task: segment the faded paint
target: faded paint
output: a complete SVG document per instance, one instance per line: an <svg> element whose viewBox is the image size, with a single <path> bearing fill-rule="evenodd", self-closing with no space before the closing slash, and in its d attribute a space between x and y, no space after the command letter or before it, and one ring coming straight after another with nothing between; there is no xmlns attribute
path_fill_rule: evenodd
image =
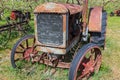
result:
<svg viewBox="0 0 120 80"><path fill-rule="evenodd" d="M49 47L46 46L43 46L39 45L38 47L37 45L37 50L40 51L48 53L58 54L63 55L67 54L66 53L66 49L59 48L51 47L47 46Z"/></svg>
<svg viewBox="0 0 120 80"><path fill-rule="evenodd" d="M66 4L62 3L64 4L60 3L56 3L50 2L48 3L47 3L40 5L35 8L34 13L68 13L69 11L70 14L74 14L79 12L82 11L82 6L81 6L74 4Z"/></svg>
<svg viewBox="0 0 120 80"><path fill-rule="evenodd" d="M58 63L55 67L52 62L49 61L51 60L43 59L39 61L40 63L54 67L64 68L65 69L70 68L70 65L71 63L62 62L58 62Z"/></svg>
<svg viewBox="0 0 120 80"><path fill-rule="evenodd" d="M91 32L101 32L102 21L101 23L102 19L102 7L96 7L92 9L90 14L89 25L88 25L90 33Z"/></svg>
<svg viewBox="0 0 120 80"><path fill-rule="evenodd" d="M66 15L65 14L61 16L63 16L63 26L60 27L63 27L63 44L58 46L54 45L47 45L43 44L38 41L38 37L37 34L38 36L37 31L37 25L36 16L39 14L35 14L35 33L36 43L37 45L46 46L56 47L61 48L66 48Z"/></svg>

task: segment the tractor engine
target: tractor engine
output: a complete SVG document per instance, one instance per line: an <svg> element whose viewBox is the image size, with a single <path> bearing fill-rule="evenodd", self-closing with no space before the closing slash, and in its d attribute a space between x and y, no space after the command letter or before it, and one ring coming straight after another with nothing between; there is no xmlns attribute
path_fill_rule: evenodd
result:
<svg viewBox="0 0 120 80"><path fill-rule="evenodd" d="M80 37L79 35L80 35L81 28L80 23L81 25L80 19L82 19L82 12L81 14L82 9L83 8L78 5L74 4L69 4L53 3L46 3L36 7L35 11L34 9L35 17L35 22L36 26L35 30L37 42L37 44L41 45L38 48L44 52L59 54L65 54L67 52L79 41Z"/></svg>

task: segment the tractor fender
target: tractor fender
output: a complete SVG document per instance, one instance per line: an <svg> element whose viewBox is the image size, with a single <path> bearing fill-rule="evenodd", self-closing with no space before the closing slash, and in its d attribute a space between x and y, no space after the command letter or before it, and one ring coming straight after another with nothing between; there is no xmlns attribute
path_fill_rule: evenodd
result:
<svg viewBox="0 0 120 80"><path fill-rule="evenodd" d="M102 24L102 7L93 7L95 8L91 8L89 17L89 21L88 26L89 32L101 32Z"/></svg>

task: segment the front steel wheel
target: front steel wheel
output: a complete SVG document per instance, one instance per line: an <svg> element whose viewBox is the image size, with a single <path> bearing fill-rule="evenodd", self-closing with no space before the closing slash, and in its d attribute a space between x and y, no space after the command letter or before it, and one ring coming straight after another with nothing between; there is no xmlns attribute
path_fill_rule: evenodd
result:
<svg viewBox="0 0 120 80"><path fill-rule="evenodd" d="M102 58L101 52L99 48L96 44L90 43L86 45L81 48L76 55L73 60L70 67L69 76L69 80L84 80L85 78L85 80L89 78L90 76L96 72L98 72L101 64Z"/></svg>
<svg viewBox="0 0 120 80"><path fill-rule="evenodd" d="M24 37L17 41L17 42L14 46L11 53L11 63L13 68L20 68L20 69L25 67L30 65L28 65L29 63L27 62L30 62L35 55L37 55L38 52L35 47L35 40L36 42L35 37L34 35L28 35Z"/></svg>

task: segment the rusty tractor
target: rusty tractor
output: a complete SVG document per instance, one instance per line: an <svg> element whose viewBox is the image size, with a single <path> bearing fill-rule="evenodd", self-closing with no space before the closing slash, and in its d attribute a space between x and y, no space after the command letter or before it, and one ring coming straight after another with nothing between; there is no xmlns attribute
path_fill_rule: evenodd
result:
<svg viewBox="0 0 120 80"><path fill-rule="evenodd" d="M80 80L85 78L86 79L90 77L93 73L98 72L101 65L102 57L101 49L105 47L106 29L107 14L105 10L101 7L92 7L88 13L88 0L84 0L82 5L66 3L57 3L51 2L45 3L36 7L34 11L34 15L35 19L34 18L35 26L35 35L27 35L19 40L17 42L14 46L11 53L11 63L13 68L19 68L21 69L27 67L29 62L36 63L36 62L42 64L56 68L56 67L63 68L68 68L69 70L69 80Z"/></svg>

